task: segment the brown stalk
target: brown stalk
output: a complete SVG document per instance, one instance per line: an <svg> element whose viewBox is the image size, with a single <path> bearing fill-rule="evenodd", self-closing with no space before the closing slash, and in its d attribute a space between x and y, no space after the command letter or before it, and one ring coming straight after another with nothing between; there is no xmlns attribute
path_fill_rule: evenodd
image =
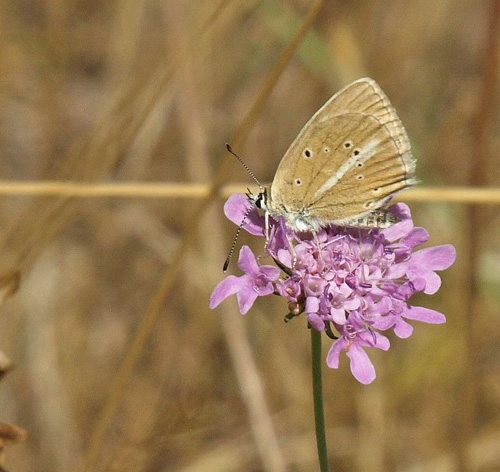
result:
<svg viewBox="0 0 500 472"><path fill-rule="evenodd" d="M122 198L197 199L206 197L210 190L210 185L202 182L167 182L163 183L145 182L113 182L101 183L62 181L18 181L14 182L0 181L0 195L13 196L53 196L83 198L99 198L118 197ZM395 199L405 201L491 204L496 205L500 204L500 187L450 187L433 187L417 186L395 196ZM218 196L225 198L236 192L244 193L248 188L258 191L257 187L247 184L229 183L221 186Z"/></svg>

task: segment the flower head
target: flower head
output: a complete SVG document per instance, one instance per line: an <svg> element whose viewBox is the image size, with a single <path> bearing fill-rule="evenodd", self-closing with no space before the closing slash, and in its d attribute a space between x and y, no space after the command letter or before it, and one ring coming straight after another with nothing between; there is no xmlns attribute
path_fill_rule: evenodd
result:
<svg viewBox="0 0 500 472"><path fill-rule="evenodd" d="M435 271L445 269L452 265L457 255L452 245L437 246L414 251L415 247L428 241L429 235L425 229L414 226L408 206L400 202L389 209L400 221L385 229L369 229L333 227L323 228L315 235L293 232L285 227L283 219L276 221L270 218L270 234L267 248L278 267L259 264L249 247L242 246L238 266L245 273L242 277L229 276L216 287L209 301L212 309L228 296L236 293L241 313L246 314L258 296L277 294L285 298L293 315L304 313L311 328L329 333L335 339L327 356L327 366L337 369L341 352L345 351L350 361L351 372L358 381L365 384L371 383L376 377L375 368L363 348L372 347L387 350L390 346L389 340L379 332L392 329L399 338L408 338L414 329L408 321L420 321L436 324L446 322L443 314L427 308L411 306L408 301L415 292L434 293L440 288L441 280ZM237 194L229 198L225 206L225 215L238 225L249 212L243 228L255 235L265 236L265 221L245 195Z"/></svg>

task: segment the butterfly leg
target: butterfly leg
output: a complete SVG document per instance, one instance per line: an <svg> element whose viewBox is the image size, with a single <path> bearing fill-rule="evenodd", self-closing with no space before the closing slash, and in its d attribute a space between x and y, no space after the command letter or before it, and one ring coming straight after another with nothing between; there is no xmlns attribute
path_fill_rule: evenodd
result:
<svg viewBox="0 0 500 472"><path fill-rule="evenodd" d="M265 218L265 242L264 251L263 253L258 255L257 258L259 260L269 256L268 248L270 240L270 232L269 217L269 213L270 212L266 211L264 216Z"/></svg>
<svg viewBox="0 0 500 472"><path fill-rule="evenodd" d="M265 247L266 252L268 248L270 235L269 234L270 230L269 229L269 212L267 211L265 211L265 240L266 238Z"/></svg>

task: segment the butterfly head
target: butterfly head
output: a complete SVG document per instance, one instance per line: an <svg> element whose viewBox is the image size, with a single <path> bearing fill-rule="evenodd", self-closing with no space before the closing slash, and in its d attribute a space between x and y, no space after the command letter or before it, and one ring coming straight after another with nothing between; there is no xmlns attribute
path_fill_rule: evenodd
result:
<svg viewBox="0 0 500 472"><path fill-rule="evenodd" d="M251 192L249 188L246 194L249 200L259 209L266 210L267 212L268 208L269 198L268 189L265 187L261 187L260 192L256 194Z"/></svg>

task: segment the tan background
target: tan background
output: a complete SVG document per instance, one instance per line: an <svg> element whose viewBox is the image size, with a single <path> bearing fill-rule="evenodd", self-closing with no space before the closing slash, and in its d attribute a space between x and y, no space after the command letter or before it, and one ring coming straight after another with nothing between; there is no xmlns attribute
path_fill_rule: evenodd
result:
<svg viewBox="0 0 500 472"><path fill-rule="evenodd" d="M0 383L0 419L28 429L28 441L8 448L4 466L11 471L76 471L85 457L90 471L269 472L317 470L311 398L309 336L303 317L285 325L286 303L277 297L261 298L244 318L228 300L216 311L208 311L208 295L222 276L221 267L236 229L222 215L222 197L200 208L201 198L145 197L132 188L123 197L98 197L90 187L79 197L29 195L7 188L6 181L153 182L168 183L209 183L222 162L226 181L249 183L249 177L237 163L224 158L224 144L228 139L262 181L270 181L281 156L310 115L338 89L362 75L374 77L390 97L410 135L423 187L500 186L498 1L426 0L355 1L255 0L179 1L167 0L18 0L1 2L0 32L0 268L22 270L21 290L2 305L0 316L0 349L14 361L15 369ZM436 296L415 297L414 302L446 313L448 323L439 327L415 323L415 334L408 340L393 338L389 353L370 352L379 376L371 386L361 386L351 377L345 356L338 371L324 369L325 406L329 449L333 471L500 471L500 259L499 202L472 208L464 203L444 201L438 190L428 202L417 201L417 191L407 193L416 223L429 229L432 245L453 243L459 252L456 264L443 275L443 287ZM302 31L309 30L298 48L294 47L310 11L324 3ZM239 241L262 251L262 240L244 235Z"/></svg>

